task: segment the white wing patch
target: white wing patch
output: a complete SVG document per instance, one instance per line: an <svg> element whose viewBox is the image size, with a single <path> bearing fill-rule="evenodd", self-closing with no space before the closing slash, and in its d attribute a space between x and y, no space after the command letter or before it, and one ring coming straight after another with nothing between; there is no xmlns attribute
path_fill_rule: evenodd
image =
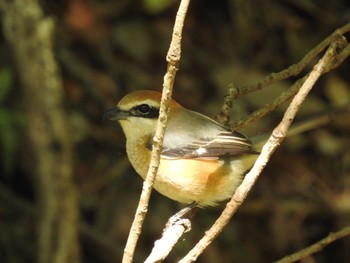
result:
<svg viewBox="0 0 350 263"><path fill-rule="evenodd" d="M199 156L204 154L208 151L204 148L199 148L196 150L195 151Z"/></svg>

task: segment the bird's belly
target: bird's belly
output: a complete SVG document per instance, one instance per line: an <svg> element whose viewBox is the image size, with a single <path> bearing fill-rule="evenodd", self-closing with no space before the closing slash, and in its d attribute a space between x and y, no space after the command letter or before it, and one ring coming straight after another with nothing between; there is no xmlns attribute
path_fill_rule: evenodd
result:
<svg viewBox="0 0 350 263"><path fill-rule="evenodd" d="M203 159L199 158L187 159L171 159L161 158L160 164L154 184L154 188L163 195L174 200L185 204L189 204L195 201L201 206L212 206L231 197L242 179L242 174L249 168L256 158L249 158L249 163L241 156L231 157L225 159ZM145 148L135 147L130 141L127 145L127 150L130 162L137 172L144 180L147 174L148 166L139 164L149 164L151 158L151 154L149 150ZM140 146L140 141L135 144ZM132 151L132 149L137 149L137 151Z"/></svg>
<svg viewBox="0 0 350 263"><path fill-rule="evenodd" d="M191 159L161 159L157 176L155 180L154 187L160 193L172 199L182 203L188 204L195 201L201 206L211 206L217 204L217 202L225 200L231 197L233 193L241 181L243 170L240 160L231 160Z"/></svg>

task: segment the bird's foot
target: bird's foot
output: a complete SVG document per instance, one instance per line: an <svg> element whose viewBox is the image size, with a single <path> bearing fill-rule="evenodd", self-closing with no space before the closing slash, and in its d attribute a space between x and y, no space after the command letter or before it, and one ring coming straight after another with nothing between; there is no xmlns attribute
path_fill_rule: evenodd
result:
<svg viewBox="0 0 350 263"><path fill-rule="evenodd" d="M171 226L180 222L178 221L182 222L183 220L188 221L188 220L193 218L193 217L196 213L198 209L197 204L197 202L192 202L192 203L182 209L174 215L171 217L169 219L166 225L165 229L166 229Z"/></svg>

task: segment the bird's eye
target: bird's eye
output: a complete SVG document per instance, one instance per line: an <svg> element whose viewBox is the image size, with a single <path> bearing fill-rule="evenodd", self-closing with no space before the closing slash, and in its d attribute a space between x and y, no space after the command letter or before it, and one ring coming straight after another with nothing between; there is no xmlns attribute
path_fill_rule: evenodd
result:
<svg viewBox="0 0 350 263"><path fill-rule="evenodd" d="M159 114L159 110L157 107L153 107L147 104L141 104L132 108L129 113L131 114L131 116L147 118L158 118Z"/></svg>
<svg viewBox="0 0 350 263"><path fill-rule="evenodd" d="M149 113L151 111L151 107L149 105L145 104L142 104L137 107L137 108L140 113L145 114Z"/></svg>

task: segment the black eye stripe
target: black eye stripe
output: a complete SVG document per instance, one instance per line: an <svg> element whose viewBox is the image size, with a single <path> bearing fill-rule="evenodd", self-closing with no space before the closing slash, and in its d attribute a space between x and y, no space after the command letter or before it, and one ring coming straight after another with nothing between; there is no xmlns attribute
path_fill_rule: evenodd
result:
<svg viewBox="0 0 350 263"><path fill-rule="evenodd" d="M159 109L150 105L146 104L141 104L134 107L130 110L131 115L136 117L153 118L158 118L159 114Z"/></svg>

